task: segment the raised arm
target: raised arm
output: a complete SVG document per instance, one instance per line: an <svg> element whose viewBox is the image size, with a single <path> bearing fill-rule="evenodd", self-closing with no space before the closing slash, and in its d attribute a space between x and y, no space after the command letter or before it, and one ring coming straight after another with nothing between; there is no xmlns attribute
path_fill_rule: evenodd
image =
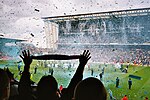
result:
<svg viewBox="0 0 150 100"><path fill-rule="evenodd" d="M32 91L31 87L30 74L29 69L30 71L30 65L32 62L32 58L31 60L29 49L28 51L24 50L23 52L22 50L22 55L19 56L22 58L22 59L24 63L24 69L20 80L18 89L19 93L19 96L21 100L32 100Z"/></svg>
<svg viewBox="0 0 150 100"><path fill-rule="evenodd" d="M72 79L71 78L71 82L70 82L68 87L67 88L67 93L65 94L64 95L62 99L65 100L66 99L67 100L71 100L73 96L74 90L76 86L78 83L79 82L81 81L83 77L83 73L85 66L90 58L91 58L89 50L84 50L83 54L80 55L79 60L79 65Z"/></svg>
<svg viewBox="0 0 150 100"><path fill-rule="evenodd" d="M75 73L75 75L83 75L83 73L85 66L90 58L91 58L89 50L84 50L83 54L80 55L79 61L79 65Z"/></svg>
<svg viewBox="0 0 150 100"><path fill-rule="evenodd" d="M80 55L79 61L79 65L70 83L68 87L68 88L75 87L78 82L82 80L83 76L83 73L85 66L90 58L91 58L89 50L84 50L83 54Z"/></svg>

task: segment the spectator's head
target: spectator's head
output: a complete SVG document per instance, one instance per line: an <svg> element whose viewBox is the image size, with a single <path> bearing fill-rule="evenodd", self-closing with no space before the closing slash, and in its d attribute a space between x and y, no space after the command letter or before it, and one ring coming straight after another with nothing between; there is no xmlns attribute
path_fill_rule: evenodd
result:
<svg viewBox="0 0 150 100"><path fill-rule="evenodd" d="M75 89L74 94L74 98L72 99L77 100L106 100L107 98L107 93L105 88L103 84L100 80L99 80L95 78L91 77L89 78L88 78L78 83L78 84Z"/></svg>
<svg viewBox="0 0 150 100"><path fill-rule="evenodd" d="M38 99L42 100L51 99L55 100L55 99L57 96L58 83L57 82L53 76L49 75L47 76L43 76L39 82L37 87L37 91Z"/></svg>
<svg viewBox="0 0 150 100"><path fill-rule="evenodd" d="M10 83L9 78L6 72L2 69L0 69L0 100L8 100L9 99L10 91Z"/></svg>

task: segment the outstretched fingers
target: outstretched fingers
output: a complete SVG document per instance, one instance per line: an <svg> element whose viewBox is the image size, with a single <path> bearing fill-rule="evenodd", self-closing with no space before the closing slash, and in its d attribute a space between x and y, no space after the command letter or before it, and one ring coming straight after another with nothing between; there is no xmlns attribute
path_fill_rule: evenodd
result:
<svg viewBox="0 0 150 100"><path fill-rule="evenodd" d="M85 49L82 55L85 55L86 54L86 50Z"/></svg>
<svg viewBox="0 0 150 100"><path fill-rule="evenodd" d="M88 60L92 57L90 56L86 59Z"/></svg>
<svg viewBox="0 0 150 100"><path fill-rule="evenodd" d="M23 50L22 53L23 57L25 57L25 50Z"/></svg>
<svg viewBox="0 0 150 100"><path fill-rule="evenodd" d="M23 50L22 52L22 56L21 54L20 56L23 60L26 56L25 50Z"/></svg>
<svg viewBox="0 0 150 100"><path fill-rule="evenodd" d="M23 50L22 53L23 54L19 56L24 60L27 59L30 59L30 51L28 50Z"/></svg>
<svg viewBox="0 0 150 100"><path fill-rule="evenodd" d="M28 53L27 56L30 57L30 53L28 49Z"/></svg>
<svg viewBox="0 0 150 100"><path fill-rule="evenodd" d="M19 56L23 59L25 58L21 55Z"/></svg>
<svg viewBox="0 0 150 100"><path fill-rule="evenodd" d="M23 54L19 56L22 58L22 59L25 65L28 66L32 63L32 57L31 59L29 50L23 50L22 53Z"/></svg>
<svg viewBox="0 0 150 100"><path fill-rule="evenodd" d="M91 57L90 54L92 54L88 51L90 50L84 50L83 56L85 56L88 61Z"/></svg>
<svg viewBox="0 0 150 100"><path fill-rule="evenodd" d="M24 50L25 57L28 57L27 54L26 50Z"/></svg>
<svg viewBox="0 0 150 100"><path fill-rule="evenodd" d="M90 57L91 52L90 54L89 49L86 54L86 57Z"/></svg>

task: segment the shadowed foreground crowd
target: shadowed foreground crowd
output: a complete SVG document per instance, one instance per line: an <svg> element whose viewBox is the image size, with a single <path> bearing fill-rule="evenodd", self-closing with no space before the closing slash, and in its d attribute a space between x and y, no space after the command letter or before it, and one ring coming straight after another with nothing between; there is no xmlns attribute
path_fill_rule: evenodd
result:
<svg viewBox="0 0 150 100"><path fill-rule="evenodd" d="M18 94L16 95L10 96L11 90L12 79L8 73L2 69L0 69L0 100L107 100L107 93L105 88L102 82L96 78L90 77L83 80L83 74L85 66L90 58L91 58L89 50L84 50L83 55L82 53L79 57L79 64L76 71L69 84L67 88L64 88L60 91L58 88L58 84L56 80L53 76L49 75L47 76L43 76L40 80L36 88L37 89L33 91L33 89L31 85L32 81L30 79L30 65L32 62L32 56L31 56L29 51L24 50L20 56L22 59L24 63L24 70L23 70L21 78L18 84ZM65 55L67 56L65 57L71 57L69 56Z"/></svg>

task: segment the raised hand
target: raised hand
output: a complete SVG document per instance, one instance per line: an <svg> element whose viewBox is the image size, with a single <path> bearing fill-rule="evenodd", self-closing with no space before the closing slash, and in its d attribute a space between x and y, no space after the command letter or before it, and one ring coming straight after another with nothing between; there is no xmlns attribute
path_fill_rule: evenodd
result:
<svg viewBox="0 0 150 100"><path fill-rule="evenodd" d="M88 51L90 50L84 50L83 54L81 54L79 60L80 64L84 66L85 64L86 66L86 64L91 57L90 54L92 54Z"/></svg>
<svg viewBox="0 0 150 100"><path fill-rule="evenodd" d="M85 66L90 58L91 58L89 50L84 50L83 54L80 55L79 60L79 66L78 66L76 71L72 79L71 80L71 81L68 86L67 88L68 92L67 96L68 95L69 95L68 98L70 100L72 99L76 85L83 79L83 74Z"/></svg>
<svg viewBox="0 0 150 100"><path fill-rule="evenodd" d="M29 50L28 51L24 50L23 52L22 50L22 55L19 56L23 59L24 65L25 63L24 71L27 70L25 71L29 71L30 65L32 62L32 58L31 58Z"/></svg>

